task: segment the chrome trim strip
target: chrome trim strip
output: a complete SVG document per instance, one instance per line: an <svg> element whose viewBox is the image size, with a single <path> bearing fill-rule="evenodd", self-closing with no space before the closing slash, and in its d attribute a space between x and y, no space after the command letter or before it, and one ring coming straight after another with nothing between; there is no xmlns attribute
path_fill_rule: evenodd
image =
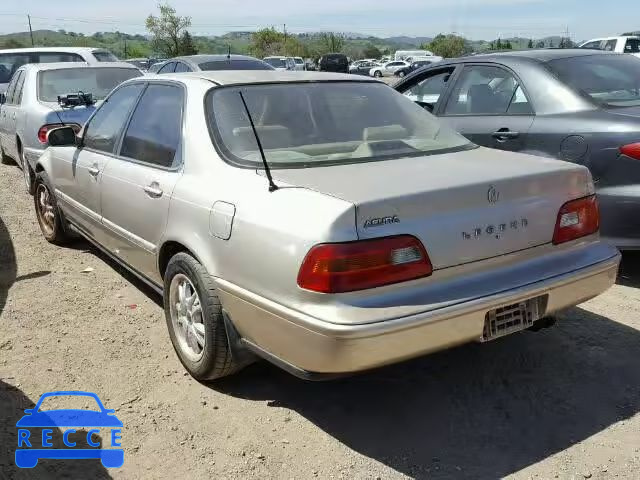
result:
<svg viewBox="0 0 640 480"><path fill-rule="evenodd" d="M135 235L112 222L106 218L102 217L102 222L104 226L110 230L136 246L143 249L148 252L152 254L156 254L156 245L141 238Z"/></svg>
<svg viewBox="0 0 640 480"><path fill-rule="evenodd" d="M56 197L64 202L72 208L88 217L97 223L101 223L101 216L95 212L73 199L56 188L55 191Z"/></svg>

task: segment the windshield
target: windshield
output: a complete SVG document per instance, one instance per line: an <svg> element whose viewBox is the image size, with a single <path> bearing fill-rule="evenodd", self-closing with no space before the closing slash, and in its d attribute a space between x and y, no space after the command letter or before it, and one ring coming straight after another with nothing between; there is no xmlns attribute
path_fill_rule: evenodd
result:
<svg viewBox="0 0 640 480"><path fill-rule="evenodd" d="M208 121L217 144L226 158L232 162L260 168L261 159L257 143L239 93L243 93L270 166L278 168L310 167L331 164L352 163L426 154L471 147L469 141L442 124L429 113L386 85L376 83L354 82L318 82L217 88L210 91L206 99Z"/></svg>
<svg viewBox="0 0 640 480"><path fill-rule="evenodd" d="M281 58L265 58L264 61L273 67L279 68L283 68L287 67L285 59Z"/></svg>
<svg viewBox="0 0 640 480"><path fill-rule="evenodd" d="M38 73L38 100L48 102L57 102L57 97L65 94L81 92L92 94L95 101L104 99L111 90L124 81L142 75L139 70L131 68L92 68L78 68L42 71Z"/></svg>
<svg viewBox="0 0 640 480"><path fill-rule="evenodd" d="M240 60L234 59L228 60L224 60L205 62L198 64L199 68L204 71L225 70L273 70L270 66L259 60Z"/></svg>
<svg viewBox="0 0 640 480"><path fill-rule="evenodd" d="M589 96L597 103L608 106L640 106L640 59L630 55L612 55L595 55L556 59L548 62L549 67L554 71L559 78L570 86Z"/></svg>
<svg viewBox="0 0 640 480"><path fill-rule="evenodd" d="M296 64L304 64L304 62L302 58L294 58Z"/></svg>

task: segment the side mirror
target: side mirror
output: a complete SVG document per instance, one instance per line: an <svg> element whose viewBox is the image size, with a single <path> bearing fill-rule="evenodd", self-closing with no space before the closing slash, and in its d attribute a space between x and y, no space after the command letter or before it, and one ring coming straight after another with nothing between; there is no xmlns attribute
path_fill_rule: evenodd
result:
<svg viewBox="0 0 640 480"><path fill-rule="evenodd" d="M0 93L0 105L6 103L6 93Z"/></svg>
<svg viewBox="0 0 640 480"><path fill-rule="evenodd" d="M71 127L61 127L59 128L55 128L47 132L47 142L49 146L73 146L77 145L77 139L76 135L74 131Z"/></svg>

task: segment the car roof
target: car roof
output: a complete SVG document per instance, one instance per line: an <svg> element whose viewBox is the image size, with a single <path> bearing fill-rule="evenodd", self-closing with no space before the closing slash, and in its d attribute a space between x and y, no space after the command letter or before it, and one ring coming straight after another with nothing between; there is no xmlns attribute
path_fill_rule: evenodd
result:
<svg viewBox="0 0 640 480"><path fill-rule="evenodd" d="M327 82L343 81L352 82L370 82L381 83L377 79L338 73L322 72L315 72L264 70L221 70L219 71L208 71L165 74L157 77L156 80L172 79L185 82L183 81L190 79L198 79L207 80L220 85L268 84L273 83L316 82L326 81ZM140 77L149 80L151 77Z"/></svg>
<svg viewBox="0 0 640 480"><path fill-rule="evenodd" d="M50 52L73 53L92 53L95 51L109 51L103 48L89 47L30 47L28 48L2 49L0 53L18 53L41 52Z"/></svg>
<svg viewBox="0 0 640 480"><path fill-rule="evenodd" d="M138 70L138 68L133 65L126 62L102 62L98 64L91 64L84 62L58 62L56 63L49 63L27 64L22 67L26 70L40 71L53 70L73 69L80 68L123 68L127 69Z"/></svg>
<svg viewBox="0 0 640 480"><path fill-rule="evenodd" d="M200 54L196 55L182 56L166 60L167 63L171 61L183 60L192 62L198 64L198 63L209 62L223 61L232 60L259 60L255 58L250 56L231 54L233 55L219 54Z"/></svg>
<svg viewBox="0 0 640 480"><path fill-rule="evenodd" d="M558 49L550 48L548 49L536 49L513 51L490 52L448 60L445 62L450 63L466 62L464 63L476 62L486 60L515 60L524 59L535 60L541 62L547 62L556 59L598 55L624 55L619 53L598 50L586 49Z"/></svg>

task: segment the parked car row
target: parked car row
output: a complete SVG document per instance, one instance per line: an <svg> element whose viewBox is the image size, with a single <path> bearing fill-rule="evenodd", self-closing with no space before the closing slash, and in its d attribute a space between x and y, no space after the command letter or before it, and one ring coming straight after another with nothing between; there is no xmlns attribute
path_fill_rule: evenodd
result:
<svg viewBox="0 0 640 480"><path fill-rule="evenodd" d="M506 112L492 111L495 119L549 114L538 99L538 81L527 87L509 85L507 75L488 77L477 72L467 75L464 61L447 61L420 69L405 77L403 95L372 78L347 74L275 71L274 67L231 70L222 65L253 60L225 56L221 59L168 59L159 75L143 75L131 65L80 66L24 65L12 80L2 112L27 108L60 116L56 129L50 117L41 117L47 128L23 131L48 147L30 163L35 214L45 239L63 245L71 234L80 234L162 294L169 335L182 365L198 380L212 379L232 374L257 358L264 358L303 378L319 378L366 370L471 341L490 341L521 330L549 326L555 313L601 293L614 283L619 261L617 248L599 239L600 215L592 176L584 165L481 147L435 117L455 98L459 117L471 116L490 101L478 97L480 88L494 100L507 97ZM98 87L98 73L110 70L117 85L107 97ZM0 146L25 165L5 130ZM83 76L95 71L95 85ZM516 79L512 66L500 67ZM68 79L71 70L84 82ZM496 61L492 56L473 64Z"/></svg>

